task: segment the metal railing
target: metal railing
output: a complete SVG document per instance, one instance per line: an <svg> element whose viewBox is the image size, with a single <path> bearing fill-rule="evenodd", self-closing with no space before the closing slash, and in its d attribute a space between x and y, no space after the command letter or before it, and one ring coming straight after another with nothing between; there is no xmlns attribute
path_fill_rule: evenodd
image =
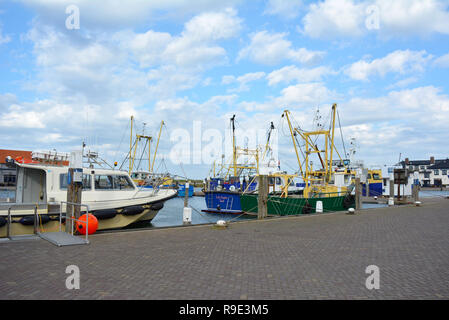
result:
<svg viewBox="0 0 449 320"><path fill-rule="evenodd" d="M39 222L38 213L38 206L43 204L29 203L13 203L9 204L8 202L8 208L7 223L6 227L7 227L6 237L11 240L11 224L12 220L11 215L11 210L15 207L20 207L18 206L25 207L30 206L34 207L34 214L33 212L34 218L34 222L33 226L34 230L34 234L36 235L39 233L38 228L38 220Z"/></svg>
<svg viewBox="0 0 449 320"><path fill-rule="evenodd" d="M63 204L66 204L66 207L65 222L67 226L68 220L71 220L70 227L72 237L74 234L74 222L86 223L86 228L85 237L86 243L88 243L89 219L88 220L89 206L86 204L75 203L71 202L61 201L60 204L59 225L59 231L62 232L62 208ZM81 208L85 207L86 209L86 221L83 221L74 217L74 214L75 206L79 206L81 210ZM72 210L71 215L72 216L68 217L67 212L67 205L71 205Z"/></svg>

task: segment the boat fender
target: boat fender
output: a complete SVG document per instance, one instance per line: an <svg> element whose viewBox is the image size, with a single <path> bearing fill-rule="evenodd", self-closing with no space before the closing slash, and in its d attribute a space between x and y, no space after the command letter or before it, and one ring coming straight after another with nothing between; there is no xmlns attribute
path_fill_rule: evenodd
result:
<svg viewBox="0 0 449 320"><path fill-rule="evenodd" d="M161 210L164 206L165 205L161 202L153 204L150 207L151 210L157 211Z"/></svg>
<svg viewBox="0 0 449 320"><path fill-rule="evenodd" d="M4 227L2 226L6 225L7 221L5 218L1 217L0 218L0 227Z"/></svg>
<svg viewBox="0 0 449 320"><path fill-rule="evenodd" d="M308 203L310 202L306 202L304 206L303 205L302 214L310 214L312 211L312 206Z"/></svg>
<svg viewBox="0 0 449 320"><path fill-rule="evenodd" d="M105 209L103 210L98 210L91 213L99 220L103 220L113 218L117 215L117 210L115 209Z"/></svg>
<svg viewBox="0 0 449 320"><path fill-rule="evenodd" d="M130 206L132 207L127 207L122 210L121 214L128 216L132 215L136 215L142 213L145 209L144 207L140 206Z"/></svg>
<svg viewBox="0 0 449 320"><path fill-rule="evenodd" d="M33 215L29 215L21 218L19 222L23 225L27 226L31 226L34 225L34 221L35 217ZM45 224L49 222L50 221L50 217L47 215L38 215L38 224Z"/></svg>
<svg viewBox="0 0 449 320"><path fill-rule="evenodd" d="M348 194L347 194L344 199L343 202L343 207L346 209L348 209L353 206L355 202L355 198L354 195Z"/></svg>

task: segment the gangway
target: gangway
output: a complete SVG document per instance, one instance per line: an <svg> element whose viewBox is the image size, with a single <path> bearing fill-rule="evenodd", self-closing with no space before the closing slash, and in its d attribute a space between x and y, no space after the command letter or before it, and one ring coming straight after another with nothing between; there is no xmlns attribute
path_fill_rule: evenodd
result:
<svg viewBox="0 0 449 320"><path fill-rule="evenodd" d="M89 211L88 205L68 202L60 202L59 219L59 232L42 232L38 227L38 223L39 219L38 214L38 206L35 204L10 204L8 208L7 229L7 238L1 238L2 242L7 241L32 240L39 239L43 239L59 247L63 246L78 245L89 244L87 231L84 238L79 237L74 235L74 222L78 221L82 221L73 217L74 206L85 207L88 213ZM25 206L34 205L34 234L28 235L11 235L11 211L14 207L21 206ZM72 214L69 218L66 212L65 219L66 223L70 222L71 233L68 233L62 230L62 208L63 204L67 204L72 205ZM88 228L89 219L86 219L86 230L90 230Z"/></svg>

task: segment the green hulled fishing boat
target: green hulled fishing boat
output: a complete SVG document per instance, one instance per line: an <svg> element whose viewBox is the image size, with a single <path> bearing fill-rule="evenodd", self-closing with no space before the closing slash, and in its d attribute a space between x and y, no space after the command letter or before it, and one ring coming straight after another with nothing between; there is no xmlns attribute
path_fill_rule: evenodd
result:
<svg viewBox="0 0 449 320"><path fill-rule="evenodd" d="M287 119L299 167L299 173L304 181L304 189L302 195L288 195L288 183L280 196L268 194L267 201L267 211L268 215L286 216L291 215L310 214L316 212L318 202L320 202L320 212L342 211L355 206L355 197L353 194L353 185L338 184L337 181L342 181L338 175L344 175L347 170L335 170L332 165L333 163L333 152L335 151L340 158L340 163L344 163L334 145L334 134L336 110L336 104L332 106L330 130L323 130L321 125L314 131L305 131L298 126L293 128L290 119L290 114L287 110L281 115ZM245 193L240 196L242 211L248 213L258 213L258 193ZM320 169L313 170L311 158L312 154L316 156L317 162L321 164ZM322 142L324 148L318 149L318 142ZM298 136L303 139L303 144L298 141ZM300 152L303 156L303 161L300 160ZM271 175L267 175L269 179Z"/></svg>
<svg viewBox="0 0 449 320"><path fill-rule="evenodd" d="M268 196L267 211L269 215L286 216L290 215L311 214L316 212L316 205L318 201L321 201L323 206L323 212L342 211L354 206L354 197L349 195L343 196L322 197L312 198L302 198L290 196L288 197ZM258 213L258 194L244 194L240 196L242 211L249 213Z"/></svg>

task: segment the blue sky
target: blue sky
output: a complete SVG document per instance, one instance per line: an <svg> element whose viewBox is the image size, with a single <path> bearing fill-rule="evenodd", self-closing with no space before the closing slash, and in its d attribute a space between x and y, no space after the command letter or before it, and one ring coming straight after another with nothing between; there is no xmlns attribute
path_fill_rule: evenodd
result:
<svg viewBox="0 0 449 320"><path fill-rule="evenodd" d="M163 132L158 159L164 158L169 170L180 175L184 169L190 176L201 178L208 174L210 165L206 160L194 163L195 152L201 152L209 142L205 136L200 147L193 145L193 126L201 123L201 134L218 129L227 138L230 118L235 113L243 136L258 132L258 142L262 143L270 122L281 125L278 134L278 156L284 169L289 170L296 164L291 143L280 120L283 109L289 109L300 126L305 129L314 129L313 118L317 109L326 116L332 104L337 102L347 149L351 137L357 140L357 157L369 165L391 164L402 158L449 157L449 99L448 84L449 60L449 1L445 0L345 0L305 1L256 0L252 1L180 0L155 1L147 0L122 1L52 0L0 0L0 148L69 151L79 148L83 140L110 161L121 161L127 150L129 116L133 114L140 132L146 122L146 132L156 136L161 119L168 124ZM80 12L79 29L66 29L66 7L76 5ZM173 158L177 148L191 153L183 156L183 169ZM178 134L191 136L190 142L179 140ZM336 148L343 148L339 138Z"/></svg>

